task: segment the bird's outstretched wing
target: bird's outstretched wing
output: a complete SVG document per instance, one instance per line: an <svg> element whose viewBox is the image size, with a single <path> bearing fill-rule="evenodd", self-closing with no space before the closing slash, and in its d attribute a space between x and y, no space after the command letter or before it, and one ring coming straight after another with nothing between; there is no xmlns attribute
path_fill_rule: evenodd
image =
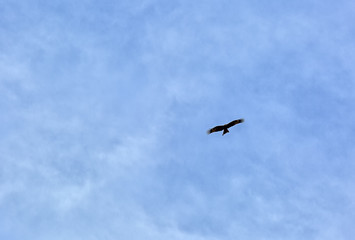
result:
<svg viewBox="0 0 355 240"><path fill-rule="evenodd" d="M231 127L237 124L244 122L244 119L240 119L232 121L231 122L225 125L223 125L227 128Z"/></svg>
<svg viewBox="0 0 355 240"><path fill-rule="evenodd" d="M210 134L214 132L222 131L224 128L224 126L215 126L215 127L208 130L207 133Z"/></svg>

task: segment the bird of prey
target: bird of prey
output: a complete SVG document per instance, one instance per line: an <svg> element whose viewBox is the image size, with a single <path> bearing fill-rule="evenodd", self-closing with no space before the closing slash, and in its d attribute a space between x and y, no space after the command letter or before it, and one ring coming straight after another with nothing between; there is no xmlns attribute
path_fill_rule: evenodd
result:
<svg viewBox="0 0 355 240"><path fill-rule="evenodd" d="M229 128L237 124L244 122L244 119L237 119L239 120L235 120L227 124L223 125L215 126L215 127L208 130L207 133L210 134L214 132L222 131L223 129L223 134L221 135L223 135L229 132L228 129Z"/></svg>

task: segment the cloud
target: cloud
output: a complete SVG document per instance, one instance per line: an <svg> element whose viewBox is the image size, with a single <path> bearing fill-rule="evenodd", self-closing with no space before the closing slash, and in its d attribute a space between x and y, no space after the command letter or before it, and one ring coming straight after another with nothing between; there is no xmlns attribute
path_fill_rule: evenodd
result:
<svg viewBox="0 0 355 240"><path fill-rule="evenodd" d="M23 236L40 239L233 239L237 238L250 239L348 239L353 232L353 163L353 112L352 53L351 6L343 0L336 5L328 1L321 4L303 1L295 3L239 1L211 1L203 3L183 1L164 2L158 1L86 2L16 3L6 1L3 5L0 21L4 27L0 31L0 93L3 98L0 104L3 115L0 120L1 185L0 196L0 236L5 239L23 239ZM240 117L247 119L244 123L235 127L225 136L204 134L209 127Z"/></svg>

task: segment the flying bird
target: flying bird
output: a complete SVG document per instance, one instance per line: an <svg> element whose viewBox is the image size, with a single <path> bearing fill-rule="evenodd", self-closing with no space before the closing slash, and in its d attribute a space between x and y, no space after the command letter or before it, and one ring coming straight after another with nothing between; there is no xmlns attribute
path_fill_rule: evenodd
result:
<svg viewBox="0 0 355 240"><path fill-rule="evenodd" d="M244 122L244 119L237 119L239 120L235 120L227 124L223 125L215 126L215 127L208 130L207 133L210 134L214 132L222 131L223 129L223 134L221 135L223 135L229 132L228 129L229 128L237 124Z"/></svg>

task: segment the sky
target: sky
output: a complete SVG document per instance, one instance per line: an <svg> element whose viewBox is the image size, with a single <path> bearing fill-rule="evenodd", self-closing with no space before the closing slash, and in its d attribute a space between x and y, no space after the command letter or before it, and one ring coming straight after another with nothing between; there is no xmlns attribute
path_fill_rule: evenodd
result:
<svg viewBox="0 0 355 240"><path fill-rule="evenodd" d="M166 240L279 240L348 240L355 236L355 110L355 3L348 0L290 0L200 0L134 0L28 1L1 0L0 8L0 239L15 240L31 239L42 240ZM245 122L235 126L224 137L220 133L206 134L207 129L243 117Z"/></svg>

